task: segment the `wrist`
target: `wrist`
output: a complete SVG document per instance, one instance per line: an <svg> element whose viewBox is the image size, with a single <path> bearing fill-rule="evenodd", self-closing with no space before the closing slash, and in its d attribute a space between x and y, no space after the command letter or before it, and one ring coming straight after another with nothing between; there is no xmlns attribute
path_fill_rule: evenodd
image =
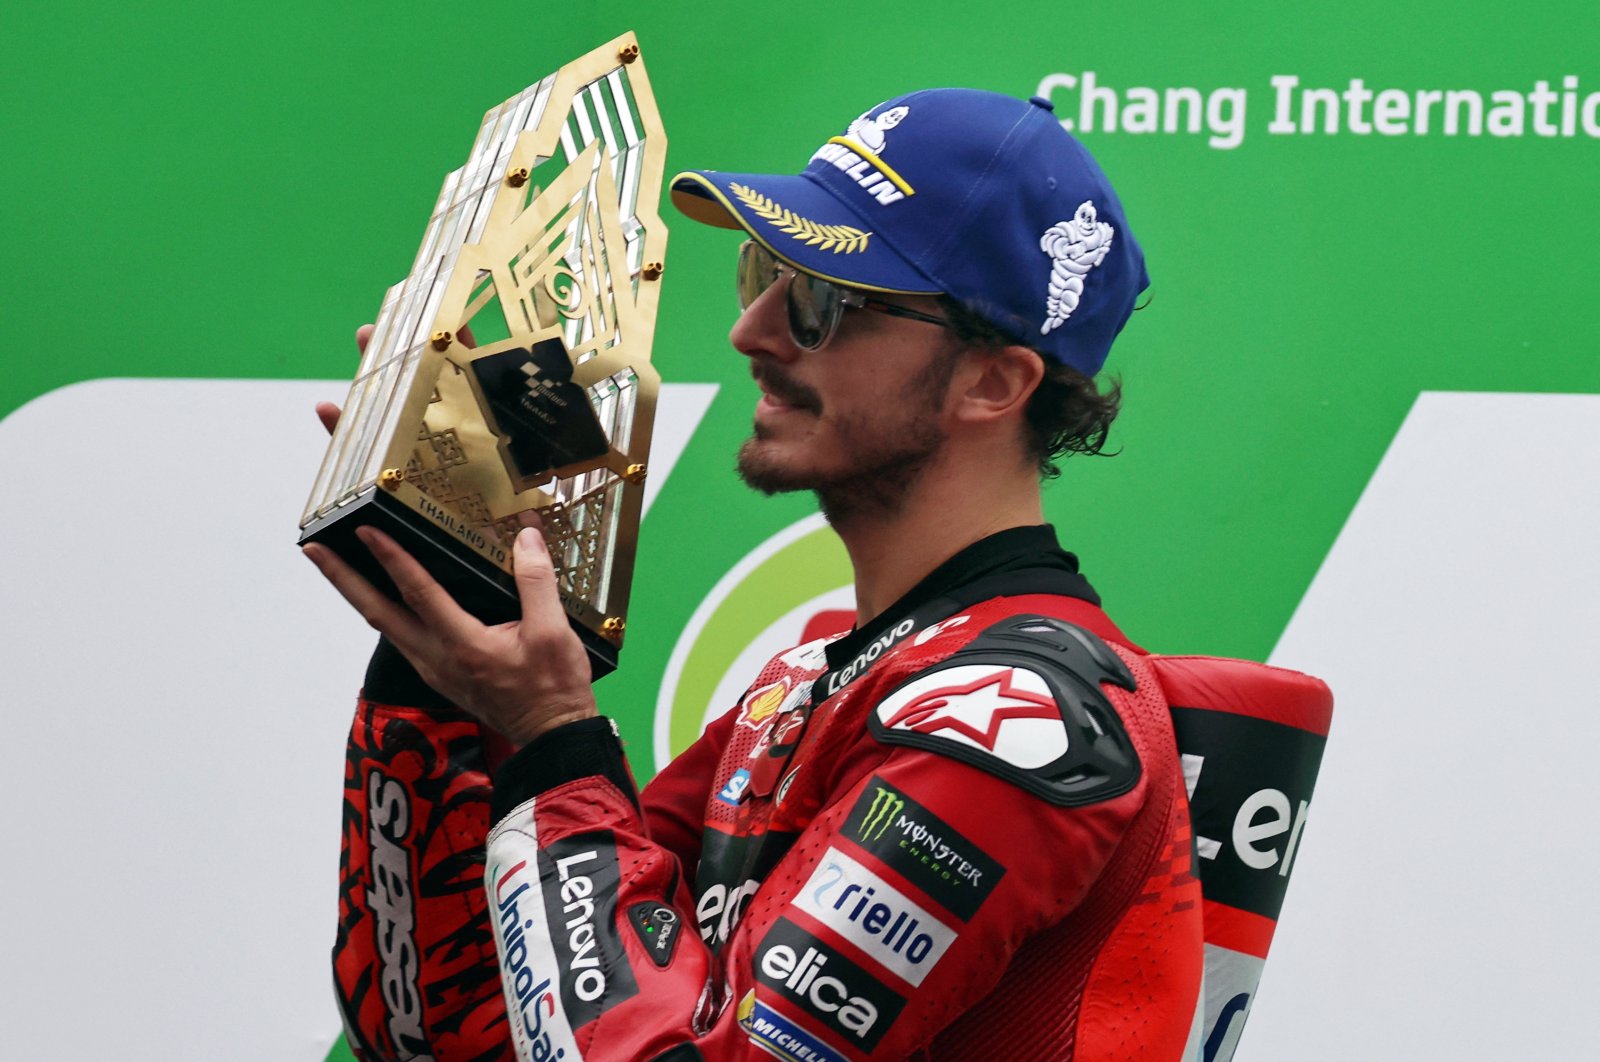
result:
<svg viewBox="0 0 1600 1062"><path fill-rule="evenodd" d="M546 791L580 779L597 777L607 779L637 808L637 794L614 723L605 717L597 715L548 730L539 738L527 744L497 770L491 801L491 813L496 823L518 806Z"/></svg>
<svg viewBox="0 0 1600 1062"><path fill-rule="evenodd" d="M520 748L532 743L552 731L572 723L600 717L593 698L575 704L554 708L548 707L536 712L529 712L495 728L516 747Z"/></svg>

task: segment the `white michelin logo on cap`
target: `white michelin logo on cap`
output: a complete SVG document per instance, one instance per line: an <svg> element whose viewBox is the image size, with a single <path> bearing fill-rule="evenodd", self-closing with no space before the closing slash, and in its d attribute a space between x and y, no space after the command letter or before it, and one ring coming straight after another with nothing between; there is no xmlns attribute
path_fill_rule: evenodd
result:
<svg viewBox="0 0 1600 1062"><path fill-rule="evenodd" d="M882 152L885 146L885 133L899 124L909 113L909 107L903 105L891 108L874 118L869 118L870 111L864 113L849 125L846 135L876 155Z"/></svg>
<svg viewBox="0 0 1600 1062"><path fill-rule="evenodd" d="M813 154L812 161L822 160L836 167L861 188L869 192L879 205L886 205L900 201L915 194L915 189L880 156L885 147L887 131L895 128L909 115L910 107L901 105L890 108L873 118L866 112L850 123L844 134L833 137Z"/></svg>
<svg viewBox="0 0 1600 1062"><path fill-rule="evenodd" d="M1112 225L1097 220L1097 213L1092 201L1086 201L1079 206L1072 220L1057 223L1045 232L1040 241L1040 249L1053 257L1052 271L1048 286L1047 317L1040 331L1044 334L1065 323L1078 306L1084 289L1084 276L1103 261L1110 248L1114 234Z"/></svg>

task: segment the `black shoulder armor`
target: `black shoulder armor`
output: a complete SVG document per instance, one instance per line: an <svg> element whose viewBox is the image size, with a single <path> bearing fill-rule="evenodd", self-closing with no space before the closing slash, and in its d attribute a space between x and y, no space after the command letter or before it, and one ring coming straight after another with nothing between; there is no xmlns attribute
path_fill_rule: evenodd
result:
<svg viewBox="0 0 1600 1062"><path fill-rule="evenodd" d="M1100 686L1107 682L1132 692L1137 684L1119 656L1091 632L1056 618L1020 614L989 627L963 649L900 684L875 706L868 723L877 741L928 750L966 762L1005 779L1058 806L1076 807L1107 800L1128 792L1139 780L1142 765L1124 726Z"/></svg>

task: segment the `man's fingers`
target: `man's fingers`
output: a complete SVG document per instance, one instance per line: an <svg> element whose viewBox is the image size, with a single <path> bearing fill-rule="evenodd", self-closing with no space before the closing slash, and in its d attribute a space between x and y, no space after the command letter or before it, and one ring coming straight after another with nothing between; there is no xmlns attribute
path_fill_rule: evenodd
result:
<svg viewBox="0 0 1600 1062"><path fill-rule="evenodd" d="M525 526L516 537L513 556L515 577L522 609L524 630L530 633L549 628L553 623L566 628L565 614L560 603L553 562L540 528Z"/></svg>
<svg viewBox="0 0 1600 1062"><path fill-rule="evenodd" d="M332 435L335 430L341 414L340 406L330 402L318 402L315 407L316 415L328 434Z"/></svg>
<svg viewBox="0 0 1600 1062"><path fill-rule="evenodd" d="M355 341L359 353L364 354L367 346L375 329L375 324L368 323L357 328L355 335Z"/></svg>
<svg viewBox="0 0 1600 1062"><path fill-rule="evenodd" d="M421 643L423 631L417 619L375 587L327 547L319 544L303 546L302 551L345 599L372 627L385 635L403 650Z"/></svg>
<svg viewBox="0 0 1600 1062"><path fill-rule="evenodd" d="M449 642L462 643L485 630L483 625L460 607L443 587L406 551L387 535L372 526L357 528L356 535L367 547L394 582L405 604L433 634Z"/></svg>

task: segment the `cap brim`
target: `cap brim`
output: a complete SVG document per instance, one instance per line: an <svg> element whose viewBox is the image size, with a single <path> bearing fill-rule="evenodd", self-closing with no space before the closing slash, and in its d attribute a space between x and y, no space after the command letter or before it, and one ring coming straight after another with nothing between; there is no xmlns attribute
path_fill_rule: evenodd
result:
<svg viewBox="0 0 1600 1062"><path fill-rule="evenodd" d="M941 288L907 261L828 190L804 175L729 174L717 171L685 171L672 179L671 200L678 210L695 221L722 228L741 229L783 261L802 271L852 287L895 294L939 294Z"/></svg>

